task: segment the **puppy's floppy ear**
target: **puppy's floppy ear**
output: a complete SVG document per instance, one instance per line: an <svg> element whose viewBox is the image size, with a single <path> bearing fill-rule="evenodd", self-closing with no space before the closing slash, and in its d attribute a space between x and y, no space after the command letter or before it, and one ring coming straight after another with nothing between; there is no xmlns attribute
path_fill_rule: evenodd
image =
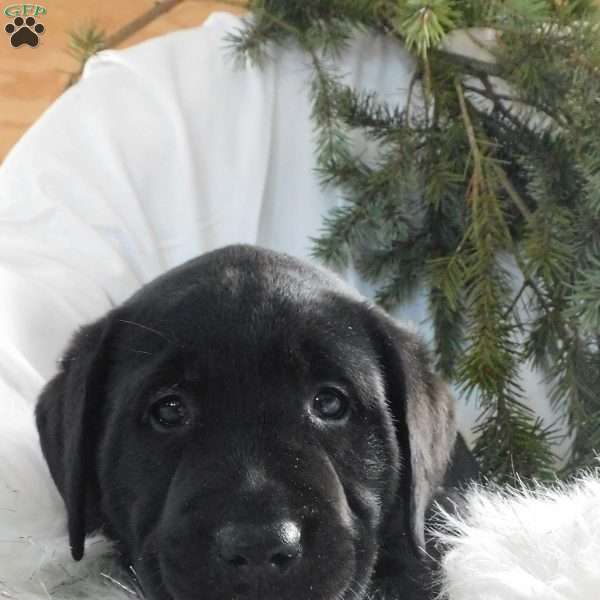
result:
<svg viewBox="0 0 600 600"><path fill-rule="evenodd" d="M424 343L414 334L402 327L381 311L375 309L383 342L382 346L388 401L395 420L400 447L409 453L410 461L405 461L403 474L405 499L408 505L409 528L417 548L425 549L424 531L426 511L438 487L442 485L456 439L454 400L447 385L433 371L429 355Z"/></svg>
<svg viewBox="0 0 600 600"><path fill-rule="evenodd" d="M72 556L76 561L83 557L86 526L99 526L100 513L96 495L89 493L94 475L94 449L100 427L100 409L102 404L108 364L106 352L112 320L111 315L81 329L74 337L69 348L61 360L59 373L47 384L40 396L36 409L36 420L42 450L53 478L64 500L68 515L68 529Z"/></svg>

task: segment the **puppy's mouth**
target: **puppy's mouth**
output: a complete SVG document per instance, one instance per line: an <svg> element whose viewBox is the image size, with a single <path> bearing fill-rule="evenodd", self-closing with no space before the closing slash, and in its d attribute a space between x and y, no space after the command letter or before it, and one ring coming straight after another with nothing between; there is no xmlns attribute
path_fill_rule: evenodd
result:
<svg viewBox="0 0 600 600"><path fill-rule="evenodd" d="M351 581L343 590L337 593L322 595L319 591L312 588L296 592L292 595L281 596L281 594L271 595L266 595L260 588L253 591L249 585L245 584L239 584L229 593L214 596L215 600L308 600L365 600L367 596L366 586L354 585ZM205 597L205 593L201 589L195 596L187 595L184 596L172 595L165 590L159 593L150 595L146 595L140 585L136 584L135 590L138 596L142 600L199 600Z"/></svg>
<svg viewBox="0 0 600 600"><path fill-rule="evenodd" d="M197 585L195 591L180 591L173 584L169 584L165 578L159 560L153 560L151 565L146 563L144 570L146 577L138 572L133 566L129 566L128 571L131 578L131 588L141 600L203 600L207 598L215 600L364 600L367 596L368 583L357 583L353 576L344 577L344 582L340 581L338 590L320 590L319 587L309 582L303 583L302 588L295 586L292 582L288 591L277 590L268 584L262 583L251 584L243 581L232 585L228 591L218 591L219 585L209 579L203 585Z"/></svg>

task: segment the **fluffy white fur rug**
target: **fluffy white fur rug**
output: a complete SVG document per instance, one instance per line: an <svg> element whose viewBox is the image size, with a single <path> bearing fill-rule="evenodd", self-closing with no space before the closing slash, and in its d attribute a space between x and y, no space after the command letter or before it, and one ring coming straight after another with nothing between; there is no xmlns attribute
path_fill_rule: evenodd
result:
<svg viewBox="0 0 600 600"><path fill-rule="evenodd" d="M5 563L0 570L0 597L17 600L130 600L138 598L130 579L117 564L111 545L105 538L97 537L87 541L85 559L78 563L73 562L68 549L68 541L66 536L49 541L39 542L28 540L30 555L38 561L31 565L30 573L2 573L10 564Z"/></svg>
<svg viewBox="0 0 600 600"><path fill-rule="evenodd" d="M544 488L540 486L533 490L472 490L467 494L465 511L461 509L461 518L445 515L441 529L434 534L447 548L442 562L445 593L443 597L453 600L600 600L600 470L583 477L575 483Z"/></svg>
<svg viewBox="0 0 600 600"><path fill-rule="evenodd" d="M78 599L111 600L132 600L133 594L119 587L118 580L127 581L116 564L110 543L100 537L88 540L85 560L79 563L72 561L66 536L66 517L62 501L52 481L41 452L31 412L16 399L13 403L10 389L3 386L0 376L0 396L5 414L0 422L0 598L12 600L71 600Z"/></svg>

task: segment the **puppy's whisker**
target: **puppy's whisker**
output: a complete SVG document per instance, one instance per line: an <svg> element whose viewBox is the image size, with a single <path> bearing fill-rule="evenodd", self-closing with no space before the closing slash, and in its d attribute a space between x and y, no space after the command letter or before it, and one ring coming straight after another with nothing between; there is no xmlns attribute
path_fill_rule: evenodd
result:
<svg viewBox="0 0 600 600"><path fill-rule="evenodd" d="M136 349L128 348L127 350L133 353L138 354L148 355L149 356L153 356L154 354L150 352Z"/></svg>
<svg viewBox="0 0 600 600"><path fill-rule="evenodd" d="M370 596L366 596L365 591L365 585L360 583L355 580L352 580L348 587L346 591L339 594L337 600L369 600Z"/></svg>
<svg viewBox="0 0 600 600"><path fill-rule="evenodd" d="M156 329L137 322L123 319L119 319L119 322L125 324L132 325L139 328L155 334L167 341L171 343L174 341L173 339L164 333Z"/></svg>
<svg viewBox="0 0 600 600"><path fill-rule="evenodd" d="M135 590L129 587L114 577L107 573L102 572L100 575L118 588L133 596L137 595Z"/></svg>

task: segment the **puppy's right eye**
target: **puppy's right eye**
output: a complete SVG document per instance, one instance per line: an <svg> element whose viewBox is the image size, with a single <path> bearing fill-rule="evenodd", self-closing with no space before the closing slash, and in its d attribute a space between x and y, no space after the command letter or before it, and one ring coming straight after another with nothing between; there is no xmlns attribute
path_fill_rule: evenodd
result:
<svg viewBox="0 0 600 600"><path fill-rule="evenodd" d="M180 395L171 392L163 395L153 403L150 409L149 414L150 421L157 429L164 430L170 430L175 428L182 427L190 423L190 415L184 400Z"/></svg>
<svg viewBox="0 0 600 600"><path fill-rule="evenodd" d="M346 396L339 390L332 388L325 388L318 393L314 398L312 408L314 412L320 419L330 421L340 421L348 414L349 406L349 402Z"/></svg>

